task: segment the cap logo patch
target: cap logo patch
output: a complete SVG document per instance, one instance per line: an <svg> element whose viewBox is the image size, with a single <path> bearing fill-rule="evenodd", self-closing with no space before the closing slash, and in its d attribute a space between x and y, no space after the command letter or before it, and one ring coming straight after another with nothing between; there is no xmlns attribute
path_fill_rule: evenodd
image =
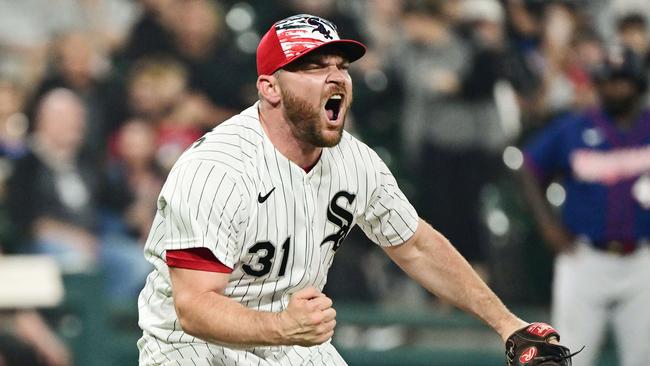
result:
<svg viewBox="0 0 650 366"><path fill-rule="evenodd" d="M318 18L312 17L307 20L308 23L316 27L312 32L318 32L322 34L325 38L326 39L332 40L333 38L331 35L331 31L326 28L324 21Z"/></svg>
<svg viewBox="0 0 650 366"><path fill-rule="evenodd" d="M320 45L325 42L339 39L338 33L334 24L322 18L303 14L293 16L276 23L275 30L283 50L288 59L307 50Z"/></svg>
<svg viewBox="0 0 650 366"><path fill-rule="evenodd" d="M315 15L305 14L300 14L283 19L273 24L261 39L257 49L256 58L258 75L269 75L293 62L299 58L321 47L331 45L325 50L328 55L334 50L338 51L350 62L356 61L365 54L366 48L362 43L349 39L341 39L334 24L328 20Z"/></svg>

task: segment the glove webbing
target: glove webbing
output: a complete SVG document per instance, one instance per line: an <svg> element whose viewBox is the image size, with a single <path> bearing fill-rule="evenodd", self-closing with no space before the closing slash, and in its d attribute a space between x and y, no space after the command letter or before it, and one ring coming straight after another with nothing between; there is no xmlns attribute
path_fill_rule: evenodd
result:
<svg viewBox="0 0 650 366"><path fill-rule="evenodd" d="M548 361L561 362L562 360L571 358L579 353L584 350L585 346L583 345L581 349L571 354L562 356L553 355L547 356L539 356L534 358L535 361L544 362Z"/></svg>

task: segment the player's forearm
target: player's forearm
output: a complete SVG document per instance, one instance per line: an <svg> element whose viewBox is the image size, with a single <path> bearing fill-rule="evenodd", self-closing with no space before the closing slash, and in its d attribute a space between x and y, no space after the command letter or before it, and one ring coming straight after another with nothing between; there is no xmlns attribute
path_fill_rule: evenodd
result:
<svg viewBox="0 0 650 366"><path fill-rule="evenodd" d="M436 231L423 221L421 221L415 238L399 247L388 249L387 252L400 267L429 291L458 307L480 318L495 330L505 340L511 333L525 325L523 321L513 315L473 270L469 264L448 241L445 237Z"/></svg>
<svg viewBox="0 0 650 366"><path fill-rule="evenodd" d="M213 292L207 292L190 299L176 299L176 311L182 327L186 333L209 342L241 347L267 345L284 344L279 325L279 313L265 312L249 309L231 299Z"/></svg>
<svg viewBox="0 0 650 366"><path fill-rule="evenodd" d="M518 173L524 195L530 209L534 217L540 233L548 245L558 253L571 248L573 244L573 236L565 227L557 215L551 208L542 191L542 187L532 172L525 167Z"/></svg>
<svg viewBox="0 0 650 366"><path fill-rule="evenodd" d="M541 185L532 172L524 166L523 168L519 170L518 175L525 198L532 213L539 225L544 225L557 222L557 218L554 214L549 206L547 201L544 196Z"/></svg>

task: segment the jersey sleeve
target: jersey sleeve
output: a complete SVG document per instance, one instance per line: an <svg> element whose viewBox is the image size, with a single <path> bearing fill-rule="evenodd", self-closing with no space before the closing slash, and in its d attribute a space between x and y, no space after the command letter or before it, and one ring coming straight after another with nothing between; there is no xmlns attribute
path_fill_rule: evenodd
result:
<svg viewBox="0 0 650 366"><path fill-rule="evenodd" d="M417 212L399 188L394 177L388 168L377 155L373 154L373 163L374 171L367 172L377 184L371 193L363 215L357 224L372 241L381 246L392 246L401 244L408 240L416 231L419 221Z"/></svg>
<svg viewBox="0 0 650 366"><path fill-rule="evenodd" d="M246 202L237 185L236 181L223 166L205 161L193 160L174 167L171 171L159 198L158 207L165 219L165 233L164 246L166 250L175 250L193 248L208 248L221 263L230 268L234 267L241 251L243 230L246 214Z"/></svg>

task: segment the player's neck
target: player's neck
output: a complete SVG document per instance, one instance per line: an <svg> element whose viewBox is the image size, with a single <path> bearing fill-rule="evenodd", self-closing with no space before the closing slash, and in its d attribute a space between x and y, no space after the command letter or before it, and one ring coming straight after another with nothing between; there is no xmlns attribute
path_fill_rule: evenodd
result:
<svg viewBox="0 0 650 366"><path fill-rule="evenodd" d="M322 148L305 142L297 138L293 133L287 121L279 110L269 109L260 106L259 111L259 119L264 132L274 146L281 154L294 163L304 169L314 166L318 160L322 152Z"/></svg>

